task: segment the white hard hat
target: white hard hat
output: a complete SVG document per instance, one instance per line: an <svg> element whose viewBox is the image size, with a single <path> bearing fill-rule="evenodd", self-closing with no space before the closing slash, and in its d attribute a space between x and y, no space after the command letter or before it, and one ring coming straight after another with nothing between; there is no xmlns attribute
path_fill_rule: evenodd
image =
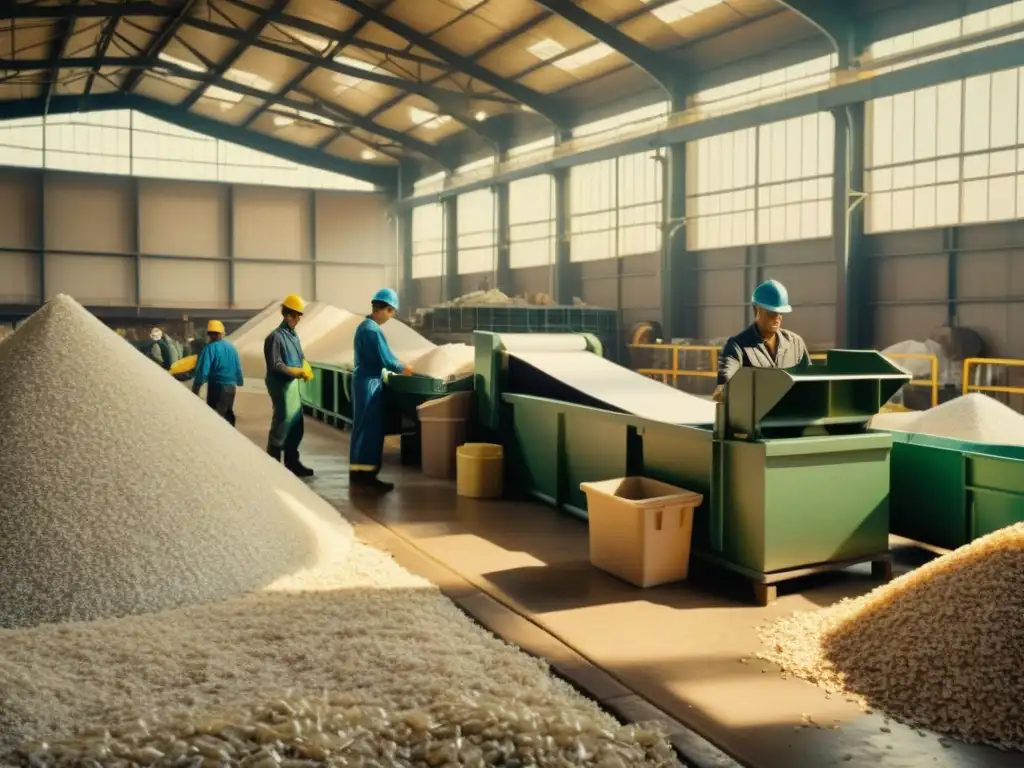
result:
<svg viewBox="0 0 1024 768"><path fill-rule="evenodd" d="M153 328L150 334L151 340L158 341L163 338L163 334L160 328Z"/></svg>

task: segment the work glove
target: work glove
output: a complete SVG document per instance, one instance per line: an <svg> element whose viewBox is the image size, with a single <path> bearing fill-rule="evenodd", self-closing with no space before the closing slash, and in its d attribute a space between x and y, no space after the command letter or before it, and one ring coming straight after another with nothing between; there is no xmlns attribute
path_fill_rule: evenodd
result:
<svg viewBox="0 0 1024 768"><path fill-rule="evenodd" d="M311 366L309 365L308 361L304 361L302 367L303 375L303 379L308 382L313 380L314 376Z"/></svg>
<svg viewBox="0 0 1024 768"><path fill-rule="evenodd" d="M288 375L296 379L304 378L305 375L303 369L298 367L286 367L285 369Z"/></svg>
<svg viewBox="0 0 1024 768"><path fill-rule="evenodd" d="M402 375L409 376L413 374L413 369L409 366L405 366L405 367L402 372Z"/></svg>
<svg viewBox="0 0 1024 768"><path fill-rule="evenodd" d="M725 385L718 385L715 389L712 396L713 400L717 403L722 403L724 396L724 391Z"/></svg>

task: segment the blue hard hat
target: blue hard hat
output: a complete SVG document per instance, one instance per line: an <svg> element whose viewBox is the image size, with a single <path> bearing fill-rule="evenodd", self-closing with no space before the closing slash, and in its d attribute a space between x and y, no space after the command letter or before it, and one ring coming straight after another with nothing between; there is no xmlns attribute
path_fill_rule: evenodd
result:
<svg viewBox="0 0 1024 768"><path fill-rule="evenodd" d="M392 288L382 288L376 292L372 299L373 301L385 303L393 308L397 311L399 307L399 299L397 294Z"/></svg>
<svg viewBox="0 0 1024 768"><path fill-rule="evenodd" d="M775 280L767 280L758 286L753 292L751 301L755 307L759 307L768 311L782 314L791 312L792 308L789 302L788 291L781 283Z"/></svg>

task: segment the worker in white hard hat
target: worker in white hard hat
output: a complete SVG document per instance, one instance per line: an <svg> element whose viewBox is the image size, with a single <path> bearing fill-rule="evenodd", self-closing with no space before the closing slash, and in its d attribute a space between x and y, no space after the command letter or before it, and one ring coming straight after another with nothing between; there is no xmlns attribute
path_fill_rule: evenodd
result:
<svg viewBox="0 0 1024 768"><path fill-rule="evenodd" d="M198 356L192 388L193 392L198 395L202 386L207 385L207 404L232 425L236 425L236 418L233 407L238 387L245 385L240 358L234 345L225 339L225 328L221 320L210 320L207 327L208 342Z"/></svg>
<svg viewBox="0 0 1024 768"><path fill-rule="evenodd" d="M286 467L299 477L308 477L314 474L313 470L302 465L299 459L299 446L304 434L304 422L298 381L312 379L312 373L305 361L300 340L296 330L306 308L304 300L296 294L289 294L281 303L282 323L267 336L264 345L264 354L266 366L266 385L272 402L273 412L268 441L268 453L277 461L283 460Z"/></svg>
<svg viewBox="0 0 1024 768"><path fill-rule="evenodd" d="M767 280L756 288L751 298L754 314L754 323L737 335L730 338L720 353L715 400L721 403L725 386L731 377L742 367L775 368L792 368L811 364L805 341L797 334L782 328L782 317L792 311L787 289L777 280Z"/></svg>
<svg viewBox="0 0 1024 768"><path fill-rule="evenodd" d="M172 347L160 328L155 327L150 330L149 338L153 342L149 349L149 356L166 370L175 362Z"/></svg>
<svg viewBox="0 0 1024 768"><path fill-rule="evenodd" d="M394 485L379 479L377 475L381 467L385 437L386 419L383 385L383 372L411 374L411 369L400 361L391 350L381 327L393 318L398 308L398 295L392 288L382 288L371 299L371 312L356 329L354 340L355 367L353 377L353 428L350 444L350 487L354 489L364 488L384 492L390 491Z"/></svg>

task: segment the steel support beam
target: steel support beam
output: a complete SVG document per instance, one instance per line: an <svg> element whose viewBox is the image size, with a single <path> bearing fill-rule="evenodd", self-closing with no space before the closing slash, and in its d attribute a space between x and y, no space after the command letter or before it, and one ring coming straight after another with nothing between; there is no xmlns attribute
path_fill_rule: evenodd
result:
<svg viewBox="0 0 1024 768"><path fill-rule="evenodd" d="M441 45L429 36L371 6L360 0L335 0L341 4L359 13L373 22L437 57L461 72L510 96L547 119L556 127L568 127L568 111L553 97L542 94L518 82L500 76L477 63L474 57L463 56Z"/></svg>
<svg viewBox="0 0 1024 768"><path fill-rule="evenodd" d="M38 270L39 300L40 306L47 301L48 292L47 277L47 198L46 187L47 171L41 167L38 174L39 178L38 185L38 221L37 225L38 253Z"/></svg>
<svg viewBox="0 0 1024 768"><path fill-rule="evenodd" d="M864 229L864 146L865 132L864 105L857 104L834 110L835 128L832 228L832 243L836 268L835 345L841 348L854 348L870 346L872 340L870 331L872 306L870 282L863 245Z"/></svg>
<svg viewBox="0 0 1024 768"><path fill-rule="evenodd" d="M677 144L670 146L661 160L663 164L663 210L660 279L663 335L666 341L676 337L698 338L699 320L698 272L694 254L690 253L687 246L686 211L686 145Z"/></svg>
<svg viewBox="0 0 1024 768"><path fill-rule="evenodd" d="M120 17L128 16L147 17L172 17L178 14L182 3L165 5L153 2L106 2L81 3L75 10L75 15L81 18L105 18L114 15ZM70 12L67 4L40 5L36 4L8 2L0 11L0 18L16 20L23 19L42 19L63 18Z"/></svg>
<svg viewBox="0 0 1024 768"><path fill-rule="evenodd" d="M335 123L346 123L381 136L395 142L449 170L452 164L434 145L385 127L363 116L337 105L308 103L289 97L282 97L277 100L285 106L304 111ZM223 89L259 100L273 98L273 94L239 83L213 72L199 72L168 62L160 61L153 69L166 71L170 76L218 86ZM133 58L114 58L107 60L64 58L64 66L71 68L91 68L95 66L131 67L141 71L148 66L144 61ZM38 60L18 59L0 60L0 68L12 71L30 71L43 68ZM179 105L166 105L182 115L194 115L191 111ZM322 154L317 148L309 151Z"/></svg>
<svg viewBox="0 0 1024 768"><path fill-rule="evenodd" d="M447 198L443 203L444 235L444 266L442 282L442 301L447 301L460 296L460 278L458 266L458 213L457 198Z"/></svg>
<svg viewBox="0 0 1024 768"><path fill-rule="evenodd" d="M195 0L183 0L177 8L177 15L170 16L152 38L143 53L143 59L147 60L147 65L153 62L175 36L180 28L185 22L195 4ZM128 74L122 86L122 91L126 93L133 93L146 70L141 67ZM122 16L126 15L122 9Z"/></svg>
<svg viewBox="0 0 1024 768"><path fill-rule="evenodd" d="M139 178L133 176L131 182L132 202L130 212L133 227L134 275L135 279L134 288L135 307L141 309L143 301L142 225L141 212L141 183Z"/></svg>
<svg viewBox="0 0 1024 768"><path fill-rule="evenodd" d="M394 211L396 223L396 241L399 253L400 275L400 303L411 310L415 301L414 294L414 282L412 274L413 264L413 211L409 209ZM417 169L410 164L404 163L399 165L398 194L399 198L411 193Z"/></svg>
<svg viewBox="0 0 1024 768"><path fill-rule="evenodd" d="M223 77L227 71L231 69L241 56L245 54L266 28L288 4L291 0L274 0L272 4L263 10L249 27L242 32L236 42L236 46L213 68L212 73L218 77ZM181 108L188 110L193 106L203 97L210 86L204 83L193 91L181 104Z"/></svg>
<svg viewBox="0 0 1024 768"><path fill-rule="evenodd" d="M113 15L107 20L99 38L95 49L95 54L97 58L102 59L106 57L116 34L117 27L121 19L120 15ZM84 91L84 95L88 96L91 95L94 82L100 71L100 67L94 67L90 73L87 79Z"/></svg>
<svg viewBox="0 0 1024 768"><path fill-rule="evenodd" d="M51 45L47 70L47 81L45 85L45 94L46 104L49 105L51 99L56 92L62 66L61 64L64 53L75 27L77 19L74 13L74 5L78 5L76 0L71 7L66 8L69 14L60 19L55 25L55 33Z"/></svg>
<svg viewBox="0 0 1024 768"><path fill-rule="evenodd" d="M571 273L571 197L568 168L559 168L553 174L555 201L555 261L553 265L552 284L552 293L558 305L566 306L572 304L575 290L575 286Z"/></svg>
<svg viewBox="0 0 1024 768"><path fill-rule="evenodd" d="M828 38L839 55L841 68L849 66L853 59L849 55L857 46L855 40L857 28L854 2L835 2L831 0L775 0L781 5L791 10L814 26Z"/></svg>
<svg viewBox="0 0 1024 768"><path fill-rule="evenodd" d="M614 50L642 69L663 88L671 99L680 91L680 75L681 67L669 61L666 57L643 45L624 33L617 27L595 16L570 0L536 0L537 4L545 8Z"/></svg>
<svg viewBox="0 0 1024 768"><path fill-rule="evenodd" d="M87 96L56 96L50 101L49 114L69 114L81 112L112 110L134 110L207 136L231 142L302 164L344 175L377 185L394 195L398 171L391 167L351 161L253 131L249 131L194 113L182 111L175 106L134 94L112 93ZM38 98L0 102L0 120L40 116L44 114L45 99Z"/></svg>
<svg viewBox="0 0 1024 768"><path fill-rule="evenodd" d="M319 299L318 294L317 235L317 190L310 188L308 200L309 211L308 222L309 227L308 232L310 247L310 256L312 273L311 280L311 290L312 294L311 299L315 301Z"/></svg>
<svg viewBox="0 0 1024 768"><path fill-rule="evenodd" d="M510 196L508 184L497 184L493 191L495 203L496 219L496 262L495 273L493 277L493 286L509 295L516 294L513 284L512 271L510 260Z"/></svg>
<svg viewBox="0 0 1024 768"><path fill-rule="evenodd" d="M571 153L567 153L529 164L517 163L515 168L501 171L489 178L480 178L398 202L401 206L423 204L506 181L511 181L577 165L591 163L678 143L683 143L752 127L839 108L993 72L1024 66L1024 46L1017 40L969 51L954 57L929 61L888 72L861 72L858 77L842 84L721 115L700 118L697 114L690 121Z"/></svg>
<svg viewBox="0 0 1024 768"><path fill-rule="evenodd" d="M235 185L229 184L226 191L225 218L224 222L227 248L227 300L229 309L235 309L237 305L236 292L236 278L235 269L236 251L235 224L236 216Z"/></svg>

